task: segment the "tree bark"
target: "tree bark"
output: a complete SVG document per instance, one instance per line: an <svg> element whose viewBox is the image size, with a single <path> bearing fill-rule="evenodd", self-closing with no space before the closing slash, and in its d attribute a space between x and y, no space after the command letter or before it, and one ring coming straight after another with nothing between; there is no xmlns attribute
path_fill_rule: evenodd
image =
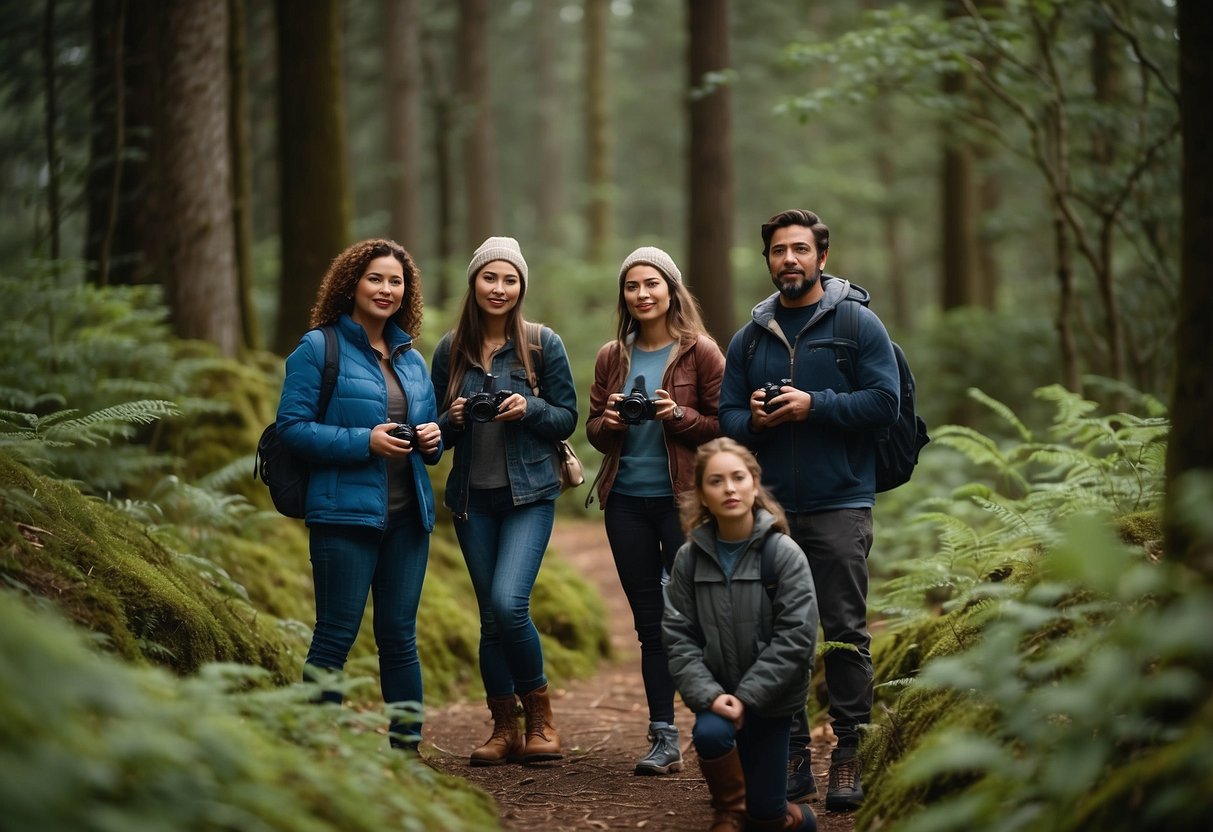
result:
<svg viewBox="0 0 1213 832"><path fill-rule="evenodd" d="M489 8L487 0L459 0L460 19L458 29L458 84L462 108L468 120L463 146L468 248L473 249L490 236L510 232L498 227L498 191L495 154L495 134L491 109L490 80L488 61L488 28Z"/></svg>
<svg viewBox="0 0 1213 832"><path fill-rule="evenodd" d="M614 232L613 203L613 167L607 65L606 67L609 0L586 0L584 25L585 43L585 66L586 134L587 184L589 195L586 211L587 258L593 262L603 262L607 258Z"/></svg>
<svg viewBox="0 0 1213 832"><path fill-rule="evenodd" d="M539 157L534 168L542 173L535 178L538 237L547 249L560 245L563 237L563 153L560 137L560 121L561 99L557 73L559 54L556 30L560 5L559 0L538 0L535 10L536 35L535 54L539 98L536 149Z"/></svg>
<svg viewBox="0 0 1213 832"><path fill-rule="evenodd" d="M390 235L411 251L420 239L421 119L421 45L418 0L384 0L385 40L385 65L387 80L387 143L389 168Z"/></svg>
<svg viewBox="0 0 1213 832"><path fill-rule="evenodd" d="M728 0L688 0L689 132L688 200L689 214L687 276L701 304L707 329L720 344L727 344L734 331L731 256L734 200L731 125L731 88L726 82L705 88L708 74L731 68Z"/></svg>
<svg viewBox="0 0 1213 832"><path fill-rule="evenodd" d="M277 324L273 348L282 355L292 350L306 329L317 289L332 259L347 246L351 210L342 101L339 4L337 0L311 0L305 3L277 0L279 133L281 237L282 252Z"/></svg>
<svg viewBox="0 0 1213 832"><path fill-rule="evenodd" d="M232 182L232 213L240 318L243 324L242 345L247 348L260 348L261 335L253 299L253 288L252 147L248 92L247 31L246 0L228 0L230 41L229 45L230 109L229 133L231 146Z"/></svg>
<svg viewBox="0 0 1213 832"><path fill-rule="evenodd" d="M975 198L973 153L959 119L945 117L941 125L942 151L940 170L941 196L941 216L940 221L942 264L941 304L944 311L981 303L976 270ZM964 75L958 72L944 74L942 82L943 91L949 98L962 99L969 97L969 86ZM950 18L966 15L962 0L944 0L945 15Z"/></svg>
<svg viewBox="0 0 1213 832"><path fill-rule="evenodd" d="M422 49L423 63L430 95L430 114L433 131L432 140L435 183L435 224L437 259L437 267L428 271L426 278L431 289L425 294L435 306L444 307L449 299L455 251L453 218L455 198L455 186L451 156L455 102L435 44L425 37Z"/></svg>
<svg viewBox="0 0 1213 832"><path fill-rule="evenodd" d="M1167 497L1165 517L1166 552L1194 568L1208 580L1213 579L1213 544L1195 537L1179 509L1188 474L1213 475L1213 371L1213 286L1208 267L1213 261L1213 111L1207 105L1213 97L1213 59L1207 45L1213 42L1213 5L1201 0L1178 0L1178 12L1181 133L1183 142L1181 283L1178 301L1178 327L1176 337L1176 371L1170 410L1172 425L1167 455Z"/></svg>
<svg viewBox="0 0 1213 832"><path fill-rule="evenodd" d="M53 273L58 274L58 262L61 256L60 162L58 149L56 64L55 55L55 0L46 0L43 36L43 66L45 87L44 104L44 126L47 160L47 200L49 252Z"/></svg>
<svg viewBox="0 0 1213 832"><path fill-rule="evenodd" d="M153 186L157 136L152 126L161 77L155 62L155 7L153 0L92 0L92 47L89 170L86 188L87 221L83 253L89 281L99 285L153 282L158 279L154 260L158 243L153 218L161 216L157 190Z"/></svg>
<svg viewBox="0 0 1213 832"><path fill-rule="evenodd" d="M215 4L206 0L187 0L157 7L157 55L164 89L157 111L158 153L156 170L161 209L158 219L158 265L177 336L210 341L226 356L235 356L242 342L232 214L229 130L230 101L228 81L228 16L226 3Z"/></svg>

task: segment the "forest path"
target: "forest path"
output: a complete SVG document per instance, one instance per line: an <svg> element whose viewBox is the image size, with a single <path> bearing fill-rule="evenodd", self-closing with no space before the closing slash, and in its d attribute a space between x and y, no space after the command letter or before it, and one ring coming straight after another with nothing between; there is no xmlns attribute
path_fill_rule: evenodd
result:
<svg viewBox="0 0 1213 832"><path fill-rule="evenodd" d="M608 830L643 829L652 832L684 832L708 828L711 818L708 790L700 774L690 738L693 716L679 703L675 720L681 732L685 770L660 778L633 775L634 762L648 750L646 735L648 723L639 654L631 613L621 588L601 520L557 520L549 554L567 561L598 590L606 607L615 662L604 663L594 677L553 689L553 709L565 756L560 762L537 766L470 767L466 756L488 737L492 726L484 702L457 703L428 713L424 734L431 746L424 754L434 767L468 780L493 796L500 809L503 828L510 830ZM821 832L853 832L852 814L827 813L815 802ZM814 735L814 763L822 795L829 739L819 730Z"/></svg>

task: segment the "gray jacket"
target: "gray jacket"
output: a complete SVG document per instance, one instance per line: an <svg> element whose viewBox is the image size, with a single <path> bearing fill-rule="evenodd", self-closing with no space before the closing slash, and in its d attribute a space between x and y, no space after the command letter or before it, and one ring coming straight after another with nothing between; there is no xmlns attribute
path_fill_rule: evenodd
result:
<svg viewBox="0 0 1213 832"><path fill-rule="evenodd" d="M697 714L708 710L718 695L730 693L764 717L789 716L805 706L816 649L818 613L814 584L805 554L790 537L782 536L776 549L775 570L778 585L773 600L769 599L761 581L761 549L767 534L773 531L774 516L760 509L748 546L740 557L731 579L726 579L717 557L714 529L705 525L692 530L690 541L679 549L667 591L662 633L670 670L684 702Z"/></svg>

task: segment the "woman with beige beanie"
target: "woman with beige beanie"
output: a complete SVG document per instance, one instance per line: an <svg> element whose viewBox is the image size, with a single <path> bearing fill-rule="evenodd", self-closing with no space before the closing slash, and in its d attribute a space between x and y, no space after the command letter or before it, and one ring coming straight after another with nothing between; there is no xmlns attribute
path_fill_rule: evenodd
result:
<svg viewBox="0 0 1213 832"><path fill-rule="evenodd" d="M454 459L445 490L445 504L454 514L456 534L476 592L481 625L479 665L494 726L490 739L471 753L471 765L542 762L561 758L560 740L552 724L553 718L539 637L530 616L529 600L554 523L554 502L560 491L556 462L557 441L571 436L577 421L577 399L568 359L560 337L549 328L525 321L522 305L528 288L528 267L516 239L490 236L475 252L467 270L468 286L455 328L441 339L432 358L432 378L439 407L438 423L446 446L454 448ZM525 731L520 735L517 712L519 699L525 716Z"/></svg>
<svg viewBox="0 0 1213 832"><path fill-rule="evenodd" d="M697 304L670 255L657 247L640 247L628 255L619 269L617 333L615 338L598 351L587 431L590 441L605 457L595 486L620 580L631 607L641 650L641 660L650 720L648 753L636 763L635 774L662 775L682 769L678 730L674 724L674 688L661 640L662 586L672 568L675 553L685 540L679 521L678 495L692 488L696 447L719 435L717 404L724 363L720 348L705 331Z"/></svg>

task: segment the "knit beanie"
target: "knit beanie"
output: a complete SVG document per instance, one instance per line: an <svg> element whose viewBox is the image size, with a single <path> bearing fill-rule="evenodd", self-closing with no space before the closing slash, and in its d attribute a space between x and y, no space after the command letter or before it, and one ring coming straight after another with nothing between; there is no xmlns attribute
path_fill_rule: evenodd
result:
<svg viewBox="0 0 1213 832"><path fill-rule="evenodd" d="M681 273L671 257L664 251L658 248L650 246L645 246L636 249L625 258L619 272L619 281L622 282L629 269L638 264L644 264L654 267L669 279L678 284L682 282Z"/></svg>
<svg viewBox="0 0 1213 832"><path fill-rule="evenodd" d="M514 266L518 271L523 290L527 288L528 268L517 241L511 237L495 237L487 238L476 250L468 267L467 277L470 283L478 271L488 263L497 260L503 260Z"/></svg>

